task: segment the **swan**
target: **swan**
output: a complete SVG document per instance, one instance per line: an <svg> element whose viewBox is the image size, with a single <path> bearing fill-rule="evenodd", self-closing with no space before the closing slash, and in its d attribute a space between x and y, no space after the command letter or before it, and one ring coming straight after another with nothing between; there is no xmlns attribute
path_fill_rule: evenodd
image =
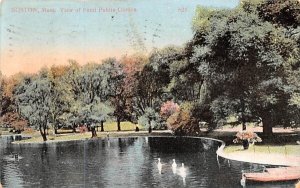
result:
<svg viewBox="0 0 300 188"><path fill-rule="evenodd" d="M184 179L186 176L186 170L184 166L184 163L182 163L182 165L180 169L180 174Z"/></svg>
<svg viewBox="0 0 300 188"><path fill-rule="evenodd" d="M173 173L176 174L176 171L177 165L175 161L175 159L173 159L172 168Z"/></svg>
<svg viewBox="0 0 300 188"><path fill-rule="evenodd" d="M158 162L157 166L160 174L161 174L162 166L161 161L160 163L160 158L158 158Z"/></svg>

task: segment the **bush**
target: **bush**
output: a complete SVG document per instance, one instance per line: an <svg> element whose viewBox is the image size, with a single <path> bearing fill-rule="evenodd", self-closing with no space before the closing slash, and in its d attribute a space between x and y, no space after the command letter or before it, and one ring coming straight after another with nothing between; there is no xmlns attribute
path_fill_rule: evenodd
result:
<svg viewBox="0 0 300 188"><path fill-rule="evenodd" d="M198 122L198 118L193 117L194 108L193 104L189 103L184 103L180 106L180 110L177 112L176 112L167 119L167 125L169 129L173 131L175 135L194 135L199 134L200 130Z"/></svg>
<svg viewBox="0 0 300 188"><path fill-rule="evenodd" d="M9 112L5 114L0 118L0 122L1 121L5 124L12 128L14 129L12 130L19 131L17 132L23 131L28 127L28 123L27 120L23 119L18 113L14 112Z"/></svg>

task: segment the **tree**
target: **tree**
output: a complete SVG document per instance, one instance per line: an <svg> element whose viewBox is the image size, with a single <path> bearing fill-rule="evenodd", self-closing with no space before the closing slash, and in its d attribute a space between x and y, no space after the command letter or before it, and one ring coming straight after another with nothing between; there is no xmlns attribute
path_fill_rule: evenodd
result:
<svg viewBox="0 0 300 188"><path fill-rule="evenodd" d="M154 110L156 114L159 114L161 105L164 101L172 99L171 93L169 92L168 87L170 80L170 66L173 61L179 56L181 52L181 48L172 46L159 50L155 49L149 56L149 61L138 74L138 82L136 86L135 95L133 100L134 104L134 111L139 117L143 116L147 113L146 109Z"/></svg>
<svg viewBox="0 0 300 188"><path fill-rule="evenodd" d="M117 123L117 130L121 132L121 121L128 119L130 120L131 118L130 104L128 100L131 96L129 96L130 94L130 88L126 88L126 84L127 85L125 81L126 75L124 71L124 64L122 64L114 58L110 58L103 61L103 65L105 70L106 70L107 82L109 86L107 89L108 95L110 102L114 109L113 115L115 116Z"/></svg>
<svg viewBox="0 0 300 188"><path fill-rule="evenodd" d="M152 129L165 129L166 127L166 125L164 121L160 116L158 112L157 112L152 108L146 108L145 113L137 119L139 124L145 126L143 127L148 127L149 133L153 132L152 131Z"/></svg>
<svg viewBox="0 0 300 188"><path fill-rule="evenodd" d="M49 107L51 102L51 91L50 87L51 83L47 76L47 70L42 70L38 75L32 78L29 77L24 79L22 83L17 87L16 92L16 100L18 108L20 113L24 118L28 120L29 124L38 128L42 137L44 141L47 141L47 126L51 117L51 112Z"/></svg>
<svg viewBox="0 0 300 188"><path fill-rule="evenodd" d="M134 54L136 55L128 56L123 56L120 61L124 73L124 77L123 84L120 86L123 87L123 92L122 94L125 101L125 111L124 111L126 114L127 120L132 121L130 122L136 121L136 112L138 108L135 102L137 97L138 92L139 76L144 67L148 62L148 58L145 56L138 54Z"/></svg>
<svg viewBox="0 0 300 188"><path fill-rule="evenodd" d="M59 126L60 123L59 118L61 116L65 113L69 112L70 104L72 100L70 97L71 93L70 91L70 87L63 78L65 74L66 74L68 70L68 66L52 66L49 71L48 75L50 83L50 92L51 99L49 104L50 104L49 108L50 108L51 115L51 119L50 120L53 125L54 130L55 134L57 134L57 130Z"/></svg>
<svg viewBox="0 0 300 188"><path fill-rule="evenodd" d="M290 66L288 61L297 47L297 44L285 35L285 31L270 22L260 19L257 8L260 4L246 2L242 2L241 6L231 11L225 10L215 11L209 15L209 28L200 35L206 41L195 48L202 51L195 50L192 61L199 64L199 71L210 84L210 97L212 101L213 107L215 113L220 113L214 115L219 120L230 113L234 113L240 115L245 130L246 114L261 117L263 122L263 129L265 134L272 134L272 127L275 123L274 118L280 108L288 105L289 92L285 89L289 87L286 79L287 77L285 69ZM215 106L221 104L219 99L227 101L227 105ZM225 14L227 16L220 16Z"/></svg>
<svg viewBox="0 0 300 188"><path fill-rule="evenodd" d="M97 64L91 63L81 67L74 61L71 61L67 74L65 74L63 78L70 89L70 93L71 98L69 104L69 108L68 112L64 114L61 118L67 121L67 123L73 125L73 130L75 130L75 126L81 123L87 124L88 128L93 130L92 135L94 138L96 135L94 129L96 123L101 123L101 131L104 131L103 122L107 120L113 113L112 102L111 104L110 98L112 94L113 89L110 87L114 87L113 82L111 79L114 74L111 67L109 63L104 62L101 64Z"/></svg>

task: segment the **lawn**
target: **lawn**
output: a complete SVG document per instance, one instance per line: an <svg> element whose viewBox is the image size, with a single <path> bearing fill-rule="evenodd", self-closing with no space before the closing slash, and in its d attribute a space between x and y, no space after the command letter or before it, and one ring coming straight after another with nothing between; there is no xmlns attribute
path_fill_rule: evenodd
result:
<svg viewBox="0 0 300 188"><path fill-rule="evenodd" d="M300 145L293 145L287 144L289 145L260 145L250 146L248 150L243 150L241 145L234 145L226 146L224 150L225 153L239 152L258 153L267 153L287 155L298 156L300 157Z"/></svg>
<svg viewBox="0 0 300 188"><path fill-rule="evenodd" d="M131 131L135 130L136 126L137 125L130 122L121 122L121 130L124 131ZM117 131L117 122L105 122L104 125L104 131ZM139 125L138 126L140 130L145 130L145 128L143 126ZM99 130L100 132L100 128L99 126Z"/></svg>
<svg viewBox="0 0 300 188"><path fill-rule="evenodd" d="M121 132L117 132L117 123L115 122L105 122L104 125L104 130L105 132L100 132L100 126L98 132L98 137L104 137L108 136L106 132L112 132L110 134L111 136L126 135L138 135L139 133L135 133L131 131L135 131L136 127L136 125L130 122L121 122ZM49 136L48 134L47 138L49 142L54 141L63 141L80 140L87 139L91 138L91 132L81 133L72 133L72 130L66 130L62 129L57 131L61 134L54 135L52 130L49 131ZM43 142L42 138L39 133L38 131L26 131L25 134L27 133L28 136L31 136L31 138L26 140L18 141L15 143L38 143ZM145 130L145 128L139 125L140 131ZM128 132L128 134L123 132L123 131Z"/></svg>
<svg viewBox="0 0 300 188"><path fill-rule="evenodd" d="M87 133L76 133L66 134L56 135L51 135L47 136L48 141L63 141L76 140L80 140L84 139L91 138L91 133L89 132ZM36 143L43 142L43 140L41 136L36 136L29 139L18 141L15 143Z"/></svg>

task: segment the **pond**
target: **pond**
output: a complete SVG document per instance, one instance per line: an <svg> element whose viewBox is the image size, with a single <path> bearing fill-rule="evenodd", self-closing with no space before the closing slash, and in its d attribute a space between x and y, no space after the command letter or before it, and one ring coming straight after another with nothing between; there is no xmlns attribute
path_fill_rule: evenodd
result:
<svg viewBox="0 0 300 188"><path fill-rule="evenodd" d="M12 188L23 187L94 187L222 187L226 188L231 187L240 187L241 170L248 170L255 171L263 169L261 165L230 161L217 157L216 151L220 143L216 141L208 139L203 139L172 137L143 137L121 138L106 138L95 140L46 144L30 145L26 144L20 145L10 144L15 139L12 137L0 137L0 173L1 181L4 187ZM293 183L288 184L284 183L266 184L247 185L247 187L287 187L293 185ZM178 166L174 174L172 170L172 164L174 158ZM185 179L182 173L181 168L181 163L184 163L186 175ZM160 171L157 164L159 157L161 160L162 166ZM18 154L18 159L14 159L13 154Z"/></svg>

